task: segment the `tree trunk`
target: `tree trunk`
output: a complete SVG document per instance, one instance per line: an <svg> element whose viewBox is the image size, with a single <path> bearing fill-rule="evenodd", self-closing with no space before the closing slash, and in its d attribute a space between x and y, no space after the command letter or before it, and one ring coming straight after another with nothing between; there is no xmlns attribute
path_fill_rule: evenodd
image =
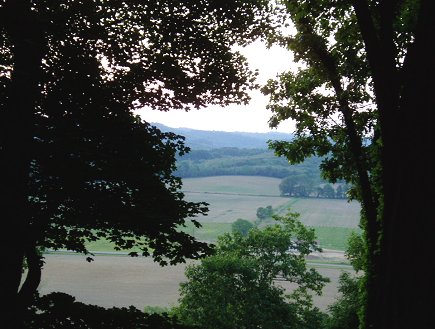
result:
<svg viewBox="0 0 435 329"><path fill-rule="evenodd" d="M42 257L38 253L35 245L31 245L25 248L25 256L27 267L27 274L25 279L19 291L18 296L18 303L20 308L24 308L28 307L31 303L39 285L41 280L43 262Z"/></svg>
<svg viewBox="0 0 435 329"><path fill-rule="evenodd" d="M1 9L2 25L12 46L13 58L13 71L7 91L7 99L1 111L1 157L0 161L1 197L0 205L3 230L11 239L2 239L3 249L3 280L1 280L1 288L3 300L2 313L2 328L19 328L18 290L20 286L25 244L28 239L27 234L27 221L29 217L27 213L27 190L30 162L30 150L33 133L33 119L35 108L35 101L39 93L38 84L40 78L41 60L43 56L44 40L42 29L34 14L31 10L30 1L11 0L6 2Z"/></svg>
<svg viewBox="0 0 435 329"><path fill-rule="evenodd" d="M395 329L400 328L406 329L413 328L425 329L434 327L432 309L434 292L433 275L434 261L433 250L433 214L429 213L429 206L435 201L435 195L433 185L435 181L434 168L430 159L434 150L432 144L435 140L433 93L435 92L433 54L430 48L435 42L434 33L435 29L433 17L434 7L433 1L422 1L421 13L414 43L409 53L405 67L403 81L405 81L401 94L400 106L396 114L401 120L398 126L391 125L390 130L396 130L395 143L392 155L391 167L383 169L394 172L394 180L389 181L390 186L385 187L386 193L384 207L384 226L381 251L382 267L379 280L383 298L379 302L381 318L375 328Z"/></svg>

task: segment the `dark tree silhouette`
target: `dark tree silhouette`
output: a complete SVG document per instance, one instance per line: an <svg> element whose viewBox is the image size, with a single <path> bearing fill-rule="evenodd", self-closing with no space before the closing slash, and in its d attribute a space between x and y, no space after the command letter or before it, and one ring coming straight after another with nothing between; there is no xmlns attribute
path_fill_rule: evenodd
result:
<svg viewBox="0 0 435 329"><path fill-rule="evenodd" d="M164 133L133 116L134 109L146 106L154 110L198 109L208 104L246 103L249 98L245 91L253 86L255 74L250 72L243 57L231 49L234 44L244 44L253 36L266 29L268 17L259 14L260 6L242 1L220 4L214 1L177 2L164 1L57 1L1 0L0 5L0 97L1 133L0 148L1 214L4 231L13 239L13 243L2 238L4 277L1 283L5 327L13 327L14 315L28 303L40 279L41 260L37 252L37 247L66 248L86 253L85 241L105 237L121 248L139 247L146 256L150 251L158 262L180 262L186 257L198 257L208 251L208 247L176 229L188 218L206 211L204 205L184 201L179 179L172 175L176 155L187 152L180 137L170 133ZM24 285L19 290L24 259L29 269Z"/></svg>
<svg viewBox="0 0 435 329"><path fill-rule="evenodd" d="M51 328L98 329L142 328L175 329L195 329L192 327L180 324L176 317L170 316L166 313L160 314L147 314L133 307L125 308L121 308L113 307L108 309L93 305L89 305L75 301L75 298L63 293L52 293L38 298L29 311L24 314L24 320L25 328L32 329Z"/></svg>

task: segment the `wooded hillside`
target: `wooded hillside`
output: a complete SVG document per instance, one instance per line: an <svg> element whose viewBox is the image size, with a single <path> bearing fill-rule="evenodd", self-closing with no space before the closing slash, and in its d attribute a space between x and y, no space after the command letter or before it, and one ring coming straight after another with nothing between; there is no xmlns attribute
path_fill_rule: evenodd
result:
<svg viewBox="0 0 435 329"><path fill-rule="evenodd" d="M303 175L312 178L318 185L322 182L319 169L320 159L315 157L306 160L304 163L296 165L290 165L286 159L275 156L273 151L265 149L241 149L233 147L228 149L228 147L209 150L191 150L191 152L181 157L177 161L177 170L176 174L183 178L192 177L201 177L227 175L238 175L261 176L283 178L292 175Z"/></svg>

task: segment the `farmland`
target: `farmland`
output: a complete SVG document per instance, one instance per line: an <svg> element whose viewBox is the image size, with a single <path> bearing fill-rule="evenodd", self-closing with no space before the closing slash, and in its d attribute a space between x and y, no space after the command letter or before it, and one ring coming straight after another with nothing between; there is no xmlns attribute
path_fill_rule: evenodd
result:
<svg viewBox="0 0 435 329"><path fill-rule="evenodd" d="M203 225L199 229L189 222L182 230L202 241L215 242L218 236L231 231L231 223L240 218L254 222L256 218L256 212L257 208L271 205L275 213L282 215L290 211L300 213L300 220L306 225L314 228L321 246L328 249L344 250L348 236L354 230L359 231L358 227L360 206L357 202L351 202L341 199L295 198L280 197L278 187L281 180L276 178L249 176L220 176L216 177L194 178L183 179L183 190L188 201L209 203L209 211L207 215L195 218ZM103 240L89 244L89 249L96 251L113 251L112 246ZM269 219L268 224L272 223Z"/></svg>
<svg viewBox="0 0 435 329"><path fill-rule="evenodd" d="M283 214L290 209L301 214L301 221L315 229L322 248L344 250L347 237L351 231L357 229L360 208L358 204L336 199L301 199L280 197L278 186L281 179L249 176L222 176L218 177L196 178L184 179L183 190L188 201L208 201L210 210L208 215L197 218L203 226L200 230L189 225L183 229L200 240L214 242L218 235L231 231L231 223L240 217L252 221L256 220L256 208L271 205L276 213ZM133 305L141 309L147 305L169 307L178 301L178 284L184 280L184 264L173 267L160 267L149 258L134 258L119 256L96 256L95 261L89 264L85 261L85 257L74 255L47 254L40 290L42 294L54 291L62 291L77 297L79 301L102 306L126 306ZM338 296L337 287L338 277L342 269L323 267L317 269L324 275L330 278L331 282L325 287L323 296L315 298L315 304L324 309ZM88 245L89 249L95 251L113 251L112 247L106 241L99 241Z"/></svg>
<svg viewBox="0 0 435 329"><path fill-rule="evenodd" d="M294 198L279 197L279 186L281 180L276 178L248 176L220 176L216 177L193 178L183 179L183 189L188 200L197 202L202 201L209 203L209 215L196 218L204 226L197 230L190 224L185 230L201 240L214 241L218 235L231 230L231 223L239 218L255 221L257 208L271 205L275 213L283 215L290 210L301 214L300 220L306 225L314 228L323 247L331 249L344 250L347 237L351 231L358 229L360 206L357 202L350 202L340 199Z"/></svg>

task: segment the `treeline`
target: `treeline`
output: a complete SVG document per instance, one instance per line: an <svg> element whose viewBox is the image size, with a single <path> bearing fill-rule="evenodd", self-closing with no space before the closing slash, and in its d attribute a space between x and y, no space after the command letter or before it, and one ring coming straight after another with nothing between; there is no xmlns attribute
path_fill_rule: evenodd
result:
<svg viewBox="0 0 435 329"><path fill-rule="evenodd" d="M307 175L294 174L284 178L281 182L279 186L281 196L296 197L304 197L327 198L332 199L336 198L339 199L343 199L347 198L347 193L351 186L344 182L340 182L332 185L327 183L318 184L318 180L314 177L307 176Z"/></svg>
<svg viewBox="0 0 435 329"><path fill-rule="evenodd" d="M177 168L176 175L183 178L202 177L226 175L261 176L279 178L284 178L288 176L296 174L311 177L319 184L324 183L320 176L319 166L320 162L319 158L313 157L300 164L294 165L290 165L286 159L278 157L271 150L263 149L243 149L232 147L227 147L209 150L193 150L177 160Z"/></svg>

